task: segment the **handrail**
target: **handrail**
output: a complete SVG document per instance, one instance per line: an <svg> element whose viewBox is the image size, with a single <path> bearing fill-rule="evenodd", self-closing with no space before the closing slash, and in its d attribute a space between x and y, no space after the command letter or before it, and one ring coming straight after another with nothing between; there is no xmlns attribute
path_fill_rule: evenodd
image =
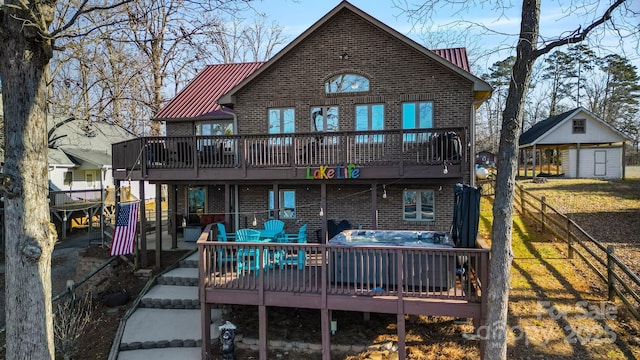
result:
<svg viewBox="0 0 640 360"><path fill-rule="evenodd" d="M466 155L467 147L463 145L466 138L466 128L431 128L427 129L403 129L364 131L349 131L314 133L268 134L216 135L144 137L117 143L112 146L113 167L116 172L123 172L127 174L134 170L145 172L151 169L183 169L220 168L239 169L273 167L296 167L317 166L331 164L361 164L384 166L396 164L413 165L461 164Z"/></svg>

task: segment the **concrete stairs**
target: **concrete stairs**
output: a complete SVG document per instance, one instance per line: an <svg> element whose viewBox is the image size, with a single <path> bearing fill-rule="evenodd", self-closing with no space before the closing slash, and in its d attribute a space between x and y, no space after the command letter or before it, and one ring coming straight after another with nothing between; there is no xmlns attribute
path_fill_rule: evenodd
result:
<svg viewBox="0 0 640 360"><path fill-rule="evenodd" d="M201 359L201 346L202 342L200 321L201 317L198 295L198 256L197 252L180 262L180 267L169 271L158 278L155 285L151 287L141 299L139 306L127 320L121 340L117 360L133 360L152 359L156 360L183 359ZM211 338L217 339L220 332L217 325L221 320L221 310L213 308L212 313Z"/></svg>

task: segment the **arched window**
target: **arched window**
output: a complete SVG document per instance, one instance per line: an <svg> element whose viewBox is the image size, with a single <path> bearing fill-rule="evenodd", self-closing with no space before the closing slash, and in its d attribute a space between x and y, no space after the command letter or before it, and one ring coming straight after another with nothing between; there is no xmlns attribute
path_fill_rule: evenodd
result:
<svg viewBox="0 0 640 360"><path fill-rule="evenodd" d="M345 73L334 76L328 80L325 84L325 93L330 94L342 93L365 92L369 91L369 80L365 77L361 75L350 73Z"/></svg>

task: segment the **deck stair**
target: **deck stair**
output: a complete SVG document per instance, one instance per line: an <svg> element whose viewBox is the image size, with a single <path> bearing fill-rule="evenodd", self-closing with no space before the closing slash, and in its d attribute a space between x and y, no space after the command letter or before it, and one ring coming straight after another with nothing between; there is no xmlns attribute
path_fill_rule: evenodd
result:
<svg viewBox="0 0 640 360"><path fill-rule="evenodd" d="M126 322L120 343L117 360L127 360L152 359L156 360L183 359L201 359L201 346L202 342L200 324L201 319L200 306L198 298L198 256L197 252L180 262L180 266L158 277L156 282L141 299L138 306ZM212 309L211 339L217 339L219 335L219 330L217 326L221 320L221 309Z"/></svg>

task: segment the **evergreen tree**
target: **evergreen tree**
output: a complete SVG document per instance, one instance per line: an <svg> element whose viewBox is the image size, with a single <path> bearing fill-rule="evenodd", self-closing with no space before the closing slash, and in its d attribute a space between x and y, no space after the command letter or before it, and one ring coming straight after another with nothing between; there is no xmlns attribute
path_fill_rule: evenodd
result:
<svg viewBox="0 0 640 360"><path fill-rule="evenodd" d="M581 94L586 94L586 83L584 79L588 77L590 72L596 68L597 57L592 49L582 43L568 48L568 55L574 66L575 75L571 93L575 106L582 106Z"/></svg>
<svg viewBox="0 0 640 360"><path fill-rule="evenodd" d="M549 111L549 115L554 115L558 114L558 103L564 99L570 97L571 93L571 84L570 80L577 77L577 73L575 65L569 55L563 51L557 50L545 59L545 66L543 70L542 79L545 80L550 81L550 89L549 94L550 98Z"/></svg>
<svg viewBox="0 0 640 360"><path fill-rule="evenodd" d="M484 104L486 121L486 126L478 132L477 145L484 150L493 152L497 152L499 135L501 124L501 114L504 107L513 65L515 57L511 56L503 60L495 62L489 69L489 72L480 76L486 81L491 84L494 90L491 98Z"/></svg>
<svg viewBox="0 0 640 360"><path fill-rule="evenodd" d="M604 97L601 102L601 107L595 112L600 116L608 123L620 130L624 131L623 125L632 123L638 110L638 100L640 97L640 77L638 76L636 67L630 63L628 59L616 54L612 54L603 58L600 68L605 75L605 88Z"/></svg>

